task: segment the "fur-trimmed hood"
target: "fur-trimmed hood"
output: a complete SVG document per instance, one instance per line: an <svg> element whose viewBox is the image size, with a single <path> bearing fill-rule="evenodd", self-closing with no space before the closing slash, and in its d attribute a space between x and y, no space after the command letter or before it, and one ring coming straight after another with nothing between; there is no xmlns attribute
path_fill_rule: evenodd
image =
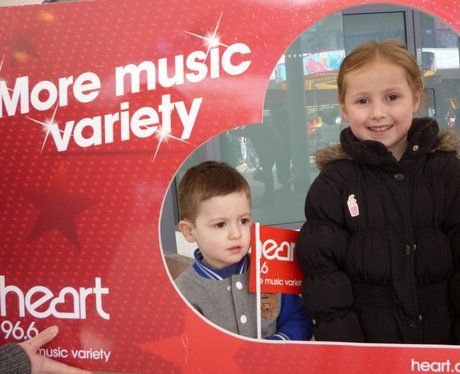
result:
<svg viewBox="0 0 460 374"><path fill-rule="evenodd" d="M455 152L460 159L460 133L454 128L444 129L440 131L437 122L433 119L422 118L415 119L408 136L410 144L413 137L424 142L427 132L432 132L428 137L435 141L427 143L428 148L427 152L441 151L446 152ZM321 170L331 162L341 160L351 160L356 158L344 149L349 146L343 146L349 143L366 143L379 152L383 158L385 151L379 148L386 148L379 143L378 145L371 141L367 142L361 142L353 136L350 129L347 128L341 131L341 144L334 145L319 149L315 153L317 167ZM386 152L390 155L390 152Z"/></svg>

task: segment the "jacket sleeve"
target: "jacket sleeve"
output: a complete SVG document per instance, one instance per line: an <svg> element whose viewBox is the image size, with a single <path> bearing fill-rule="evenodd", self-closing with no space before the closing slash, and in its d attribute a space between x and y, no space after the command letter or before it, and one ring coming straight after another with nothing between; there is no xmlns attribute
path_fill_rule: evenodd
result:
<svg viewBox="0 0 460 374"><path fill-rule="evenodd" d="M305 312L302 299L299 295L289 294L284 294L280 296L282 301L280 314L277 320L277 332L273 336L265 338L271 340L310 340L312 336L312 320Z"/></svg>
<svg viewBox="0 0 460 374"><path fill-rule="evenodd" d="M454 340L455 344L460 344L460 227L457 226L456 229L451 232L451 241L454 253L454 258L455 262L454 273L450 285L450 297L454 310Z"/></svg>
<svg viewBox="0 0 460 374"><path fill-rule="evenodd" d="M353 296L351 280L344 270L345 257L348 245L349 235L344 226L344 215L340 190L334 183L320 175L311 186L307 196L305 209L306 221L300 231L296 245L296 252L300 267L304 273L303 288L303 299L307 313L313 318L313 332L315 340L360 342L364 341L363 333L357 316L352 309L353 301Z"/></svg>
<svg viewBox="0 0 460 374"><path fill-rule="evenodd" d="M454 311L454 338L455 344L460 344L460 161L455 158L455 163L456 167L449 173L451 177L448 183L448 190L445 196L449 196L453 199L450 200L445 223L445 231L449 237L454 263L454 273L451 279L450 286L450 297Z"/></svg>
<svg viewBox="0 0 460 374"><path fill-rule="evenodd" d="M31 363L29 358L27 354L19 344L8 343L0 347L0 373L6 374L23 373L31 373Z"/></svg>

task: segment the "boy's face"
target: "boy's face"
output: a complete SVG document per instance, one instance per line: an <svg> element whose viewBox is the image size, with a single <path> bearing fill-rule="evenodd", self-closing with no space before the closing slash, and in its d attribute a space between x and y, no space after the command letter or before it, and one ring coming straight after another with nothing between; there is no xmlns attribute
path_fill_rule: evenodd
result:
<svg viewBox="0 0 460 374"><path fill-rule="evenodd" d="M251 216L250 202L245 192L235 192L228 195L213 197L200 203L194 224L187 220L180 221L179 227L184 236L187 241L192 242L196 241L203 256L203 261L208 265L215 269L220 269L239 262L249 252L250 242Z"/></svg>
<svg viewBox="0 0 460 374"><path fill-rule="evenodd" d="M346 87L345 101L342 106L342 110L354 135L361 140L374 140L383 143L393 154L395 158L399 160L407 147L407 134L412 124L413 114L419 107L420 98L414 95L408 83L405 70L398 65L382 60L377 60L359 69L348 73L345 77Z"/></svg>

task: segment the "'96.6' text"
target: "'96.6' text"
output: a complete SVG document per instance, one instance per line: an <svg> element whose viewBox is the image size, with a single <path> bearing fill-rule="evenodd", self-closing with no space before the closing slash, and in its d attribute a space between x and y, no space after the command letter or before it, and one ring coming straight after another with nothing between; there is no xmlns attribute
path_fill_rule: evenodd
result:
<svg viewBox="0 0 460 374"><path fill-rule="evenodd" d="M1 331L4 335L4 339L6 340L10 338L13 338L17 340L24 340L32 338L38 334L38 329L34 326L36 322L32 322L27 326L23 327L20 320L15 323L8 320L1 321L0 328Z"/></svg>

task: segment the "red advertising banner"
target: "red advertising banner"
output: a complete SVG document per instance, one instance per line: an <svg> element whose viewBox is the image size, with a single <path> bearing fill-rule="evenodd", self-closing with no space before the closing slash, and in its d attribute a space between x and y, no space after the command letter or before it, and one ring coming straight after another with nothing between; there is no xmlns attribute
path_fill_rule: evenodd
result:
<svg viewBox="0 0 460 374"><path fill-rule="evenodd" d="M268 293L300 294L302 284L303 274L299 267L295 258L295 243L298 235L298 231L278 228L261 225L257 223L252 226L251 239L252 246L251 251L250 286L250 292L256 292L257 279L259 278L261 292Z"/></svg>
<svg viewBox="0 0 460 374"><path fill-rule="evenodd" d="M94 371L137 373L289 372L294 373L395 373L460 372L460 350L454 346L409 346L315 342L271 342L237 337L209 323L189 306L176 289L163 257L159 225L166 192L180 166L195 149L216 135L236 127L261 121L264 99L270 75L288 46L307 28L335 12L363 3L356 0L337 1L301 0L248 1L204 0L156 1L98 0L0 8L0 343L23 341L50 325L57 324L61 333L40 352L51 358ZM460 31L460 8L456 1L392 0L386 4L405 5L435 15Z"/></svg>

